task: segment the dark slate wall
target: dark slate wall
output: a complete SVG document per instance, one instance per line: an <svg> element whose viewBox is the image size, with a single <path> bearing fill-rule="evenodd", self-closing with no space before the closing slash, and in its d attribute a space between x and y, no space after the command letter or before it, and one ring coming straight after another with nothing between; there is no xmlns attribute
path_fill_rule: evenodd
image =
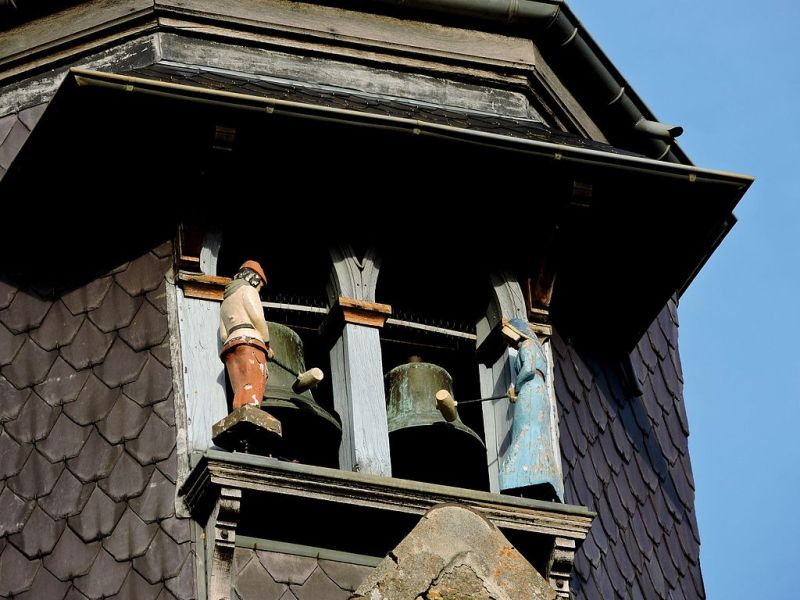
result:
<svg viewBox="0 0 800 600"><path fill-rule="evenodd" d="M586 506L599 513L589 536L577 556L572 586L576 599L612 599L705 598L699 560L699 538L694 510L694 485L687 443L689 433L683 399L683 382L678 351L676 305L670 302L645 334L632 354L633 373L598 353L581 352L557 335L553 337L556 360L556 391L561 418L561 443L567 502ZM636 387L641 387L642 396L637 396Z"/></svg>
<svg viewBox="0 0 800 600"><path fill-rule="evenodd" d="M194 597L194 566L190 521L175 517L176 437L164 275L171 262L171 243L165 243L83 286L58 295L34 286L17 286L0 273L0 597L46 600L111 598L149 600L188 599Z"/></svg>
<svg viewBox="0 0 800 600"><path fill-rule="evenodd" d="M346 600L374 568L370 567L334 561L273 552L244 549L237 549L235 556L235 593L238 600Z"/></svg>
<svg viewBox="0 0 800 600"><path fill-rule="evenodd" d="M4 176L46 108L47 104L40 104L23 110L0 117L0 181Z"/></svg>

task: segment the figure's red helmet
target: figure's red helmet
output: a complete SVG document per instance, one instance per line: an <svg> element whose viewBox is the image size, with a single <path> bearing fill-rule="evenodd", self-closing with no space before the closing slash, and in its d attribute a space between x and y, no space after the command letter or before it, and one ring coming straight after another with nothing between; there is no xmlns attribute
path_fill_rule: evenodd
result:
<svg viewBox="0 0 800 600"><path fill-rule="evenodd" d="M245 269L245 268L253 270L254 272L258 274L265 285L267 284L267 279L261 266L257 261L251 260L246 260L241 266L239 270Z"/></svg>

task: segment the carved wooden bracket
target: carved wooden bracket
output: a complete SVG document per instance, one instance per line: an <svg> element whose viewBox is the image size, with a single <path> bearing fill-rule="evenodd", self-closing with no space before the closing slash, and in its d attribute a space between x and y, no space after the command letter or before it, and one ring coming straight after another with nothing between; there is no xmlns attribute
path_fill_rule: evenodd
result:
<svg viewBox="0 0 800 600"><path fill-rule="evenodd" d="M339 297L332 307L326 320L322 326L322 333L326 336L333 336L338 334L344 325L348 323L375 328L383 328L388 317L393 313L390 305L343 297Z"/></svg>
<svg viewBox="0 0 800 600"><path fill-rule="evenodd" d="M197 274L180 270L178 274L178 283L182 288L185 296L191 298L196 298L221 302L223 298L225 286L232 280L227 277L223 277L208 275Z"/></svg>
<svg viewBox="0 0 800 600"><path fill-rule="evenodd" d="M236 541L236 531L239 521L242 493L241 489L229 487L221 487L217 503L218 508L213 533L212 561L209 585L209 597L218 600L227 600L231 599L232 581L231 577Z"/></svg>
<svg viewBox="0 0 800 600"><path fill-rule="evenodd" d="M554 546L549 560L547 577L551 586L557 593L560 598L571 598L570 589L569 585L573 567L576 549L576 540L557 536L554 540Z"/></svg>

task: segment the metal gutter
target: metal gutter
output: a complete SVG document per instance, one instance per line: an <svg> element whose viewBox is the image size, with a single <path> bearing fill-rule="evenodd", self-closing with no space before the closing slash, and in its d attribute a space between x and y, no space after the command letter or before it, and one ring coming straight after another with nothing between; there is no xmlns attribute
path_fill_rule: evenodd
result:
<svg viewBox="0 0 800 600"><path fill-rule="evenodd" d="M456 139L481 145L509 148L540 157L562 162L600 166L621 171L647 173L671 179L683 180L691 183L707 183L737 188L742 194L755 179L749 176L641 157L608 152L461 128L389 115L384 115L270 98L221 90L217 90L138 77L76 68L69 69L79 87L98 87L114 89L123 92L186 100L206 104L232 107L252 111L328 121L345 121L361 126L408 131L408 134Z"/></svg>

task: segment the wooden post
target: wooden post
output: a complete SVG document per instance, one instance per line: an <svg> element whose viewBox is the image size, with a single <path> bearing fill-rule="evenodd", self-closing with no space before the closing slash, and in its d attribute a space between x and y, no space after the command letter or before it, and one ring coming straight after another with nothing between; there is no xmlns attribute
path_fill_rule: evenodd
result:
<svg viewBox="0 0 800 600"><path fill-rule="evenodd" d="M218 328L220 305L218 301L187 297L183 289L178 288L178 307L181 353L184 368L183 380L187 419L189 452L202 451L212 446L211 433L213 425L228 414L225 384L224 365L219 357L217 326Z"/></svg>
<svg viewBox="0 0 800 600"><path fill-rule="evenodd" d="M377 257L369 250L363 259L356 258L353 248L342 246L331 249L333 268L329 293L332 307L323 329L326 335L335 340L330 351L331 375L335 408L342 419L342 439L339 456L341 469L387 476L391 476L391 462L389 450L387 415L379 331L391 313L391 306L375 303L375 292L379 268Z"/></svg>

